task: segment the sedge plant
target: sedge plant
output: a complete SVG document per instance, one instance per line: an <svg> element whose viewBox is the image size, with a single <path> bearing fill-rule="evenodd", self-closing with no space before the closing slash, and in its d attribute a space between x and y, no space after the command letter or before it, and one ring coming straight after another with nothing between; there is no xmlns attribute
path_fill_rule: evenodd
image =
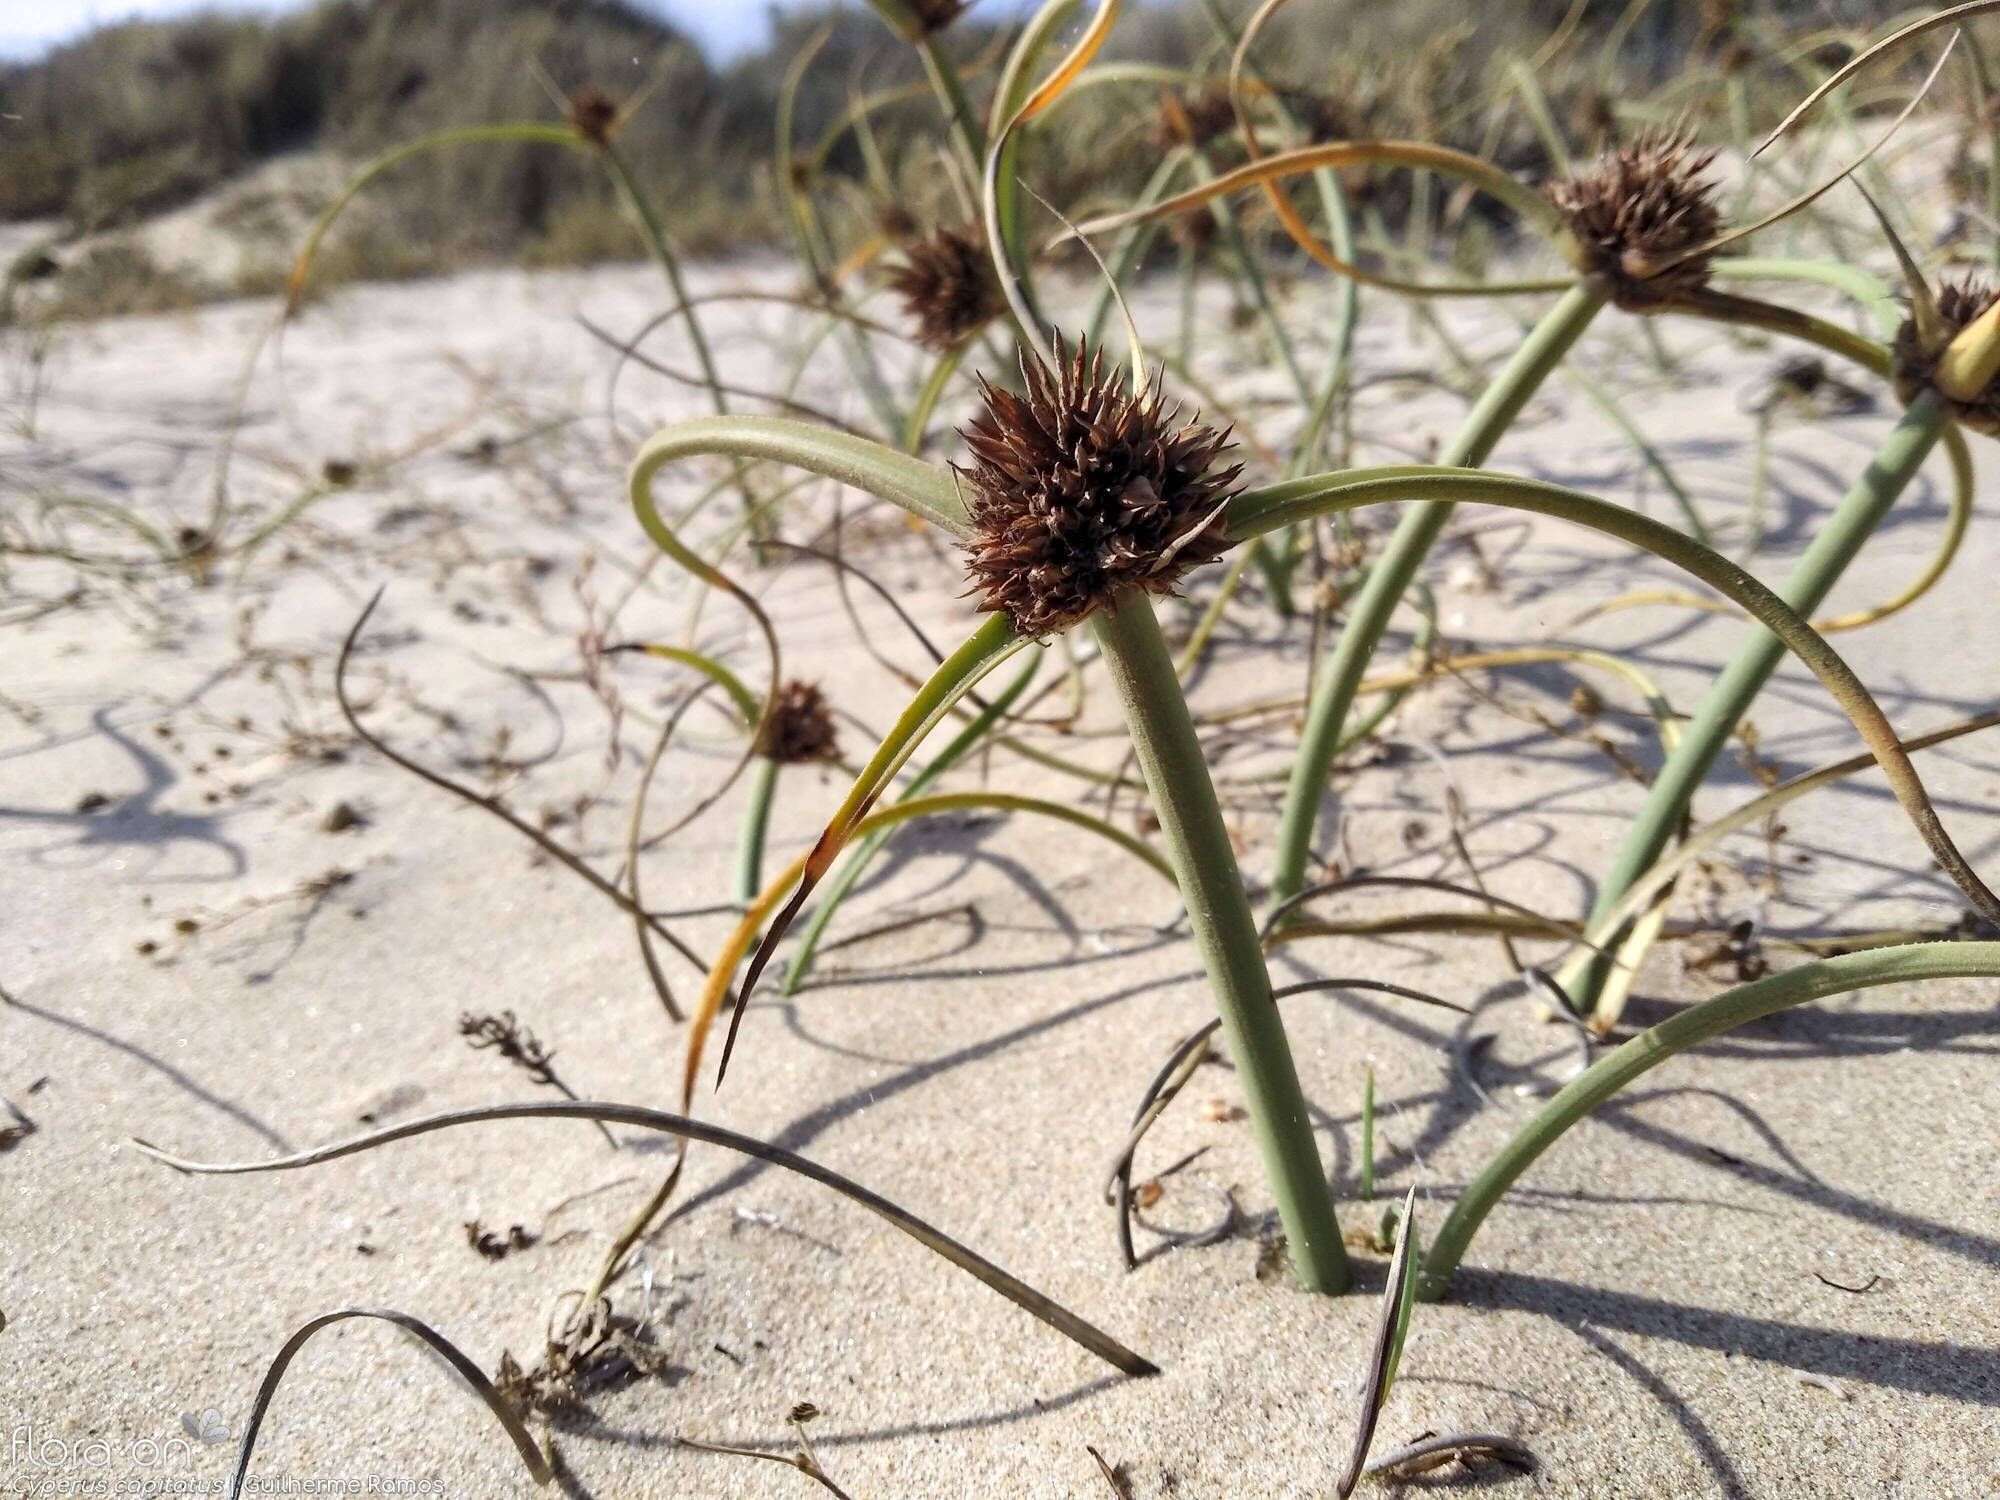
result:
<svg viewBox="0 0 2000 1500"><path fill-rule="evenodd" d="M1438 458L1445 465L1479 465L1608 304L1641 316L1677 312L1785 332L1867 360L1867 342L1792 310L1714 290L1708 285L1719 250L1808 206L1880 149L1886 134L1857 161L1752 225L1725 230L1706 171L1714 157L1682 133L1650 132L1608 153L1598 165L1533 192L1486 161L1446 148L1408 141L1349 141L1256 157L1243 167L1152 205L1089 221L1078 232L1089 234L1196 208L1223 194L1259 186L1295 239L1329 269L1408 293L1485 295L1544 289L1548 284L1420 286L1368 274L1318 241L1281 192L1282 179L1302 172L1355 164L1399 165L1450 175L1497 198L1549 241L1575 269L1566 291L1526 334L1504 366L1485 386ZM1330 657L1317 672L1279 826L1272 875L1272 897L1283 903L1307 884L1321 801L1358 687L1395 610L1450 520L1451 508L1410 505L1368 568ZM1843 512L1845 549L1829 544L1830 562L1815 569L1824 587L1796 590L1794 600L1812 609L1882 514L1854 505Z"/></svg>
<svg viewBox="0 0 2000 1500"><path fill-rule="evenodd" d="M989 670L1033 641L1089 626L1118 695L1232 1053L1300 1279L1323 1291L1344 1286L1347 1266L1288 1041L1274 1004L1263 949L1191 714L1151 604L1197 565L1218 560L1233 546L1300 521L1396 499L1487 503L1564 518L1660 556L1716 589L1773 631L1821 679L1857 726L1933 855L1983 913L2000 916L1997 902L1944 831L1896 733L1846 663L1794 609L1740 568L1661 522L1563 487L1465 469L1426 467L1338 471L1244 491L1220 433L1176 416L1151 380L1128 389L1107 371L1101 352L1077 348L1044 365L1027 360L1024 395L988 385L986 411L966 430L970 462L954 474L859 438L772 418L706 418L665 428L644 445L630 476L633 499L647 534L682 565L708 570L663 521L651 502L653 479L667 464L705 454L780 461L866 489L949 531L965 549L969 581L988 618L938 669L877 749L815 847L754 903L715 963L690 1029L688 1082L741 959L769 923L742 984L746 999L779 940L921 740Z"/></svg>
<svg viewBox="0 0 2000 1500"><path fill-rule="evenodd" d="M1268 533L1394 499L1440 526L1452 505L1470 500L1560 517L1606 533L1682 568L1755 617L1817 674L1859 729L1936 860L1985 914L2000 907L1943 830L1894 730L1848 666L1791 604L1698 541L1647 517L1572 491L1461 466L1484 455L1606 302L1647 311L1706 299L1706 265L1721 240L1701 171L1709 159L1680 138L1650 137L1544 199L1470 157L1410 143L1354 143L1286 152L1085 232L1192 208L1239 186L1271 183L1289 172L1363 161L1449 169L1502 197L1550 232L1579 275L1480 402L1446 465L1309 474L1246 492L1224 433L1179 415L1145 367L1135 328L1130 386L1108 370L1101 350L1046 337L1019 258L1018 205L1008 171L1014 135L1086 65L1117 7L1107 2L1079 45L991 136L983 182L987 247L1022 344L1019 390L981 379L984 409L963 432L970 461L948 471L851 435L775 419L723 418L676 424L646 442L631 472L631 495L644 530L675 562L747 599L680 539L652 503L653 480L666 465L701 455L780 462L866 490L949 532L964 549L968 581L987 620L942 663L877 749L815 847L753 900L713 965L689 1034L684 1102L741 960L750 958L717 1073L726 1072L750 994L778 943L921 741L981 678L1023 646L1088 627L1117 695L1244 1094L1295 1270L1308 1288L1342 1290L1349 1270L1259 935L1193 717L1152 605L1188 572ZM1436 532L1378 562L1371 578L1407 581ZM1795 330L1813 320L1729 298L1736 318ZM961 244L948 247L962 284L978 281ZM1308 737L1328 721L1309 710Z"/></svg>

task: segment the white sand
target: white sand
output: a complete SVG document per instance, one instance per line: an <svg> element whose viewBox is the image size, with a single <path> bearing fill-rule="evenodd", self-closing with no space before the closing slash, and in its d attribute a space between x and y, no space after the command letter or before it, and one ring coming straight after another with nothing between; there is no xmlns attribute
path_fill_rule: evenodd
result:
<svg viewBox="0 0 2000 1500"><path fill-rule="evenodd" d="M555 1295L582 1282L667 1159L661 1143L541 1121L480 1126L281 1177L181 1178L121 1144L135 1133L202 1158L253 1158L429 1111L549 1096L455 1035L461 1010L517 1011L583 1095L672 1107L681 1045L648 989L627 918L504 828L350 744L331 703L332 653L370 590L391 585L355 673L379 732L486 788L494 755L533 762L498 783L526 815L604 791L580 838L597 869L615 870L638 759L686 675L657 660L618 662L620 764L607 772L608 713L576 678L579 590L615 602L648 552L619 494L625 443L699 400L640 371L621 384L617 444L602 419L608 357L570 313L628 330L659 304L638 267L572 275L494 274L342 293L295 325L253 389L231 503L262 514L298 495L324 463L431 445L315 508L231 584L113 587L6 631L0 702L0 1090L40 1127L1 1156L0 1472L20 1494L65 1478L222 1480L231 1445L142 1460L205 1407L239 1425L270 1354L307 1317L348 1304L420 1314L491 1369L504 1349L532 1357ZM784 1446L786 1409L809 1399L825 1466L850 1495L1106 1496L1092 1444L1145 1496L1323 1496L1347 1448L1374 1299L1317 1300L1253 1274L1266 1198L1246 1124L1204 1119L1203 1101L1239 1097L1225 1066L1207 1067L1144 1147L1142 1176L1203 1147L1156 1214L1198 1228L1233 1194L1242 1233L1123 1272L1098 1186L1141 1088L1208 1005L1165 887L1110 848L1020 818L926 824L902 838L835 935L910 913L976 909L832 953L796 1000L761 992L728 1086L701 1110L855 1175L1156 1358L1162 1377L1127 1381L826 1190L707 1151L620 1305L649 1304L676 1373L603 1395L556 1439L577 1495L806 1495L810 1481L780 1466L673 1450L673 1438ZM1452 1303L1421 1309L1379 1444L1461 1427L1518 1434L1544 1466L1496 1489L1576 1496L1992 1496L2000 1492L2000 1243L1991 984L1881 990L1787 1014L1672 1063L1556 1148L1490 1218ZM0 441L0 485L133 503L156 525L198 524L258 305L93 327L61 348L35 437ZM1562 1076L1568 1045L1511 999L1480 1010L1490 1106L1453 1079L1454 1017L1361 997L1292 1002L1295 1045L1349 1226L1377 1213L1354 1201L1362 1066L1377 1071L1384 1199L1416 1183L1425 1224L1532 1105L1514 1086ZM308 1346L273 1408L256 1466L271 1481L422 1480L468 1498L529 1492L498 1429L438 1364L390 1328L347 1323ZM1394 732L1447 751L1485 878L1497 893L1578 915L1639 797L1602 756L1444 684L1410 699ZM1779 933L1940 922L1960 907L1874 775L1790 807ZM1645 365L1629 322L1609 314L1586 348L1718 523L1740 520L1752 425L1736 398L1776 356L1691 325L1663 329L1687 363L1671 384ZM1482 591L1461 549L1440 556L1440 608L1450 640L1478 647L1542 642L1590 603L1669 576L1573 529L1467 512L1501 585ZM1906 733L1970 714L1994 700L1991 503L1951 576L1916 609L1840 643ZM1455 877L1432 762L1408 753L1341 777L1350 858L1377 871ZM906 691L858 646L822 567L758 574L798 672L879 729ZM1776 577L1891 420L1882 414L1778 427L1765 577ZM1575 392L1554 384L1495 461L1670 513L1629 452ZM1279 971L1392 978L1469 1004L1508 991L1490 939L1444 937L1304 944ZM1731 621L1652 608L1597 619L1565 636L1639 662L1685 709L1742 630ZM1975 865L2000 869L1993 745L1974 737L1922 758L1924 776ZM1250 609L1198 696L1210 710L1298 689L1305 637ZM738 804L732 796L646 864L648 898L665 909L725 900ZM1806 673L1788 667L1754 718L1787 773L1853 752L1855 737ZM1934 547L1946 499L1936 463L1837 595L1858 606L1899 589ZM966 628L950 562L889 527L864 558L946 644ZM1448 394L1374 385L1357 420L1372 462L1446 434L1460 407ZM732 753L717 714L660 771L652 823L677 816ZM773 860L803 848L842 782L808 770L781 782ZM753 333L785 322L770 309L716 316L732 380L768 388L784 365ZM619 616L617 637L678 638L691 590L661 566ZM1569 725L1570 673L1549 666L1474 680ZM1718 988L1664 948L1646 974L1634 1019ZM701 639L760 683L764 666L738 612L711 600ZM1108 692L1096 690L1080 736L1040 742L1103 766L1120 753ZM108 1468L42 1467L16 1438L117 1445ZM493 1263L467 1248L467 1220L539 1231L543 1244ZM1422 360L1398 315L1368 325L1364 370ZM1240 797L1250 873L1263 870L1275 792ZM829 351L801 397L864 418ZM924 656L882 609L861 604L881 649L912 670ZM66 569L22 567L6 608L68 588ZM1720 870L1713 908L1724 920L1757 909L1744 875ZM1218 758L1223 775L1277 763L1285 733ZM1231 396L1283 397L1274 377L1211 365ZM452 453L550 424L493 468ZM1713 816L1755 790L1731 765L1700 801ZM799 502L785 532L804 541L832 508L823 487ZM1621 712L1598 727L1650 759L1644 722ZM1073 784L1029 768L999 781L1067 798ZM710 916L674 924L707 950L728 924ZM1484 352L1511 337L1492 322L1461 329ZM335 868L353 875L315 901L295 893ZM785 284L753 267L702 284ZM321 831L343 800L366 826Z"/></svg>

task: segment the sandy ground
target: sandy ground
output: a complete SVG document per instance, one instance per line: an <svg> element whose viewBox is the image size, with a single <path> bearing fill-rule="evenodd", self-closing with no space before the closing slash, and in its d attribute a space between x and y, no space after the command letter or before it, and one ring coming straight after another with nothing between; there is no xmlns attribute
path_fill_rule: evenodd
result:
<svg viewBox="0 0 2000 1500"><path fill-rule="evenodd" d="M627 918L509 831L353 743L331 701L333 652L371 590L389 585L354 672L376 729L617 868L637 765L688 676L665 662L620 658L607 696L580 679L579 636L680 639L694 591L649 556L619 494L629 444L697 398L639 371L606 395L611 358L572 317L630 330L659 305L651 274L635 268L347 290L309 312L253 384L228 490L239 537L346 461L361 475L205 588L21 566L9 576L0 664L0 1090L36 1127L0 1154L0 1471L11 1495L215 1488L233 1446L171 1439L238 1429L271 1353L306 1318L343 1305L391 1306L430 1320L485 1366L538 1353L550 1304L581 1283L667 1161L661 1142L546 1121L480 1125L287 1176L187 1179L137 1155L134 1134L201 1158L252 1159L437 1110L552 1096L457 1036L461 1012L515 1012L583 1096L672 1106L682 1039L649 990ZM1121 1269L1099 1184L1141 1088L1209 1006L1167 889L1112 848L1023 819L959 818L909 831L842 917L836 935L931 918L833 951L798 996L759 995L729 1084L700 1109L839 1169L921 1213L1160 1362L1158 1379L1126 1380L823 1188L707 1150L619 1303L648 1316L669 1363L555 1429L571 1494L800 1496L814 1487L791 1468L675 1448L676 1436L785 1451L787 1410L810 1400L821 1461L849 1495L1108 1496L1092 1445L1141 1497L1321 1496L1347 1450L1374 1299L1314 1299L1255 1272L1269 1204L1227 1064L1208 1065L1143 1148L1141 1175L1203 1153L1167 1180L1152 1223L1198 1230L1233 1202L1233 1234ZM1541 1469L1420 1482L1562 1496L2000 1496L2000 1187L1991 984L1880 990L1795 1011L1675 1061L1553 1150L1489 1221L1451 1303L1421 1309L1380 1443L1466 1427L1518 1435ZM1593 675L1611 711L1581 725L1567 667L1528 667L1424 690L1338 781L1348 867L1458 878L1429 747L1446 753L1484 879L1510 898L1578 915L1639 796L1603 752L1521 715L1601 733L1644 763L1657 753L1629 686ZM1574 1055L1513 991L1490 939L1443 937L1302 943L1278 972L1396 979L1476 1007L1472 1021L1359 995L1293 1002L1295 1044L1347 1225L1361 1227L1356 1130L1364 1067L1378 1079L1382 1199L1415 1185L1427 1225ZM243 355L270 308L240 305L77 332L56 353L33 433L0 439L7 506L78 494L132 506L165 530L202 521ZM274 1404L255 1465L269 1492L343 1485L483 1497L530 1492L499 1431L434 1358L387 1326L345 1323L307 1346ZM1492 581L1461 542L1438 558L1441 625L1468 648L1564 639L1620 653L1688 708L1742 627L1666 608L1569 623L1591 603L1668 576L1560 525L1466 512ZM1772 934L1946 922L1960 907L1874 775L1789 808L1781 894L1762 898L1763 838L1745 837L1680 915L1763 918ZM1740 538L1752 421L1738 404L1782 351L1668 326L1679 373L1660 375L1624 320L1608 316L1584 347L1726 535ZM1993 504L1984 497L1965 555L1929 599L1842 645L1907 733L1993 702ZM779 617L793 671L879 730L906 690L860 643L823 566L745 571ZM1777 577L1891 420L1883 412L1777 424L1764 576ZM1553 384L1495 460L1670 514L1631 452L1573 389ZM854 554L946 644L966 628L951 559L875 511L849 529ZM1197 700L1209 711L1299 690L1306 633L1241 610ZM647 859L647 899L666 911L724 901L739 802L734 795ZM1788 668L1755 714L1764 754L1788 773L1853 752L1855 738L1808 675ZM1924 757L1924 775L1975 864L2000 869L1995 748L1975 737ZM1894 593L1935 546L1946 499L1935 464L1837 595L1854 606ZM1437 388L1378 381L1356 413L1363 460L1392 461L1449 432L1461 403ZM1285 732L1216 742L1253 876L1263 869ZM680 816L734 753L721 712L696 715L659 775L650 826ZM757 304L715 313L729 378L768 388L799 325ZM802 849L843 784L811 769L780 782L773 858ZM1210 377L1281 444L1280 383L1207 349ZM1658 952L1631 1015L1643 1022L1726 981ZM1375 376L1429 362L1400 313L1368 323L1362 368ZM1100 684L1076 733L1035 742L1103 767L1122 749ZM760 682L763 664L738 612L709 600L696 638ZM822 350L801 398L863 419L836 357ZM856 606L884 656L918 671L923 649L869 599ZM833 513L826 487L800 492L783 530L807 541ZM1069 798L1073 783L999 757L994 782ZM538 1241L495 1261L468 1247L466 1223ZM1756 789L1732 763L1700 801L1712 817ZM703 273L703 287L784 284L756 267ZM1505 348L1510 324L1459 324L1476 353ZM1308 287L1293 307L1309 352L1325 294ZM705 951L728 927L714 915L673 922ZM1488 1032L1475 1093L1452 1058ZM1360 1253L1360 1286L1380 1288L1382 1257ZM713 474L664 481L684 501Z"/></svg>

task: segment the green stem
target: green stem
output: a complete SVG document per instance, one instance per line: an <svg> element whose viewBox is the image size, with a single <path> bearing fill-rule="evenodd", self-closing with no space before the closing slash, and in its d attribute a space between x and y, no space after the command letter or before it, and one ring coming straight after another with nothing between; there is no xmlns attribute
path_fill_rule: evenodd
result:
<svg viewBox="0 0 2000 1500"><path fill-rule="evenodd" d="M985 136L967 97L955 65L932 36L924 36L916 44L927 74L963 151L968 170L976 177L985 157L986 145Z"/></svg>
<svg viewBox="0 0 2000 1500"><path fill-rule="evenodd" d="M1742 644L1717 679L1656 779L1597 895L1592 919L1606 913L1659 857L1685 817L1691 798L1786 652L1773 634L1759 628ZM1915 475L1943 432L1949 416L1928 391L1912 405L1824 525L1777 592L1801 615L1811 616ZM1579 1014L1591 1012L1609 969L1601 954L1585 952L1558 980Z"/></svg>
<svg viewBox="0 0 2000 1500"><path fill-rule="evenodd" d="M689 295L678 262L666 238L664 229L625 159L614 144L607 142L601 150L627 207L641 231L651 254L666 280L672 297L681 312L716 413L725 415L729 409L719 381L710 346Z"/></svg>
<svg viewBox="0 0 2000 1500"><path fill-rule="evenodd" d="M776 180L799 253L813 286L817 288L829 308L839 315L844 298L833 276L832 257L810 197L794 169L797 159L795 128L797 96L807 70L832 33L827 30L795 56L781 84L775 118L775 148ZM905 425L875 361L872 345L850 317L838 316L838 344L851 375L868 402L884 435L901 433Z"/></svg>
<svg viewBox="0 0 2000 1500"><path fill-rule="evenodd" d="M678 260L670 246L663 227L621 151L607 139L601 151L629 213L640 230L651 255L663 275L686 328L716 415L727 415L730 407L720 382L711 347L685 283ZM731 473L747 515L756 509L757 497L748 479L748 465L732 460ZM764 530L760 523L760 541Z"/></svg>
<svg viewBox="0 0 2000 1500"><path fill-rule="evenodd" d="M762 867L770 816L779 767L778 762L766 755L757 755L751 764L744 815L738 842L734 890L735 901L747 907L763 891Z"/></svg>
<svg viewBox="0 0 2000 1500"><path fill-rule="evenodd" d="M1360 1174L1359 1193L1363 1202L1372 1202L1375 1195L1375 1077L1372 1067L1365 1071L1360 1127L1359 1170Z"/></svg>
<svg viewBox="0 0 2000 1500"><path fill-rule="evenodd" d="M2000 941L1919 944L1852 954L1810 964L1746 984L1682 1011L1618 1047L1553 1096L1483 1168L1459 1198L1425 1256L1419 1280L1418 1298L1437 1301L1444 1293L1478 1228L1501 1195L1569 1128L1656 1065L1727 1030L1799 1004L1868 987L1917 980L2000 975Z"/></svg>
<svg viewBox="0 0 2000 1500"><path fill-rule="evenodd" d="M935 360L908 413L902 436L902 449L912 455L919 455L923 449L930 420L952 377L958 370L970 345L968 341L959 344Z"/></svg>
<svg viewBox="0 0 2000 1500"><path fill-rule="evenodd" d="M1093 617L1095 633L1116 689L1202 957L1288 1241L1295 1272L1309 1290L1338 1294L1349 1286L1349 1270L1327 1182L1283 1024L1272 994L1256 926L1202 749L1149 598L1135 589Z"/></svg>
<svg viewBox="0 0 2000 1500"><path fill-rule="evenodd" d="M1281 817L1271 897L1275 905L1303 890L1320 803L1353 697L1393 612L1453 511L1449 503L1429 502L1410 505L1372 567L1347 619L1331 659L1315 687ZM1604 298L1588 284L1580 283L1564 294L1520 345L1512 359L1485 390L1438 461L1451 467L1482 464L1506 429L1579 338L1603 304Z"/></svg>

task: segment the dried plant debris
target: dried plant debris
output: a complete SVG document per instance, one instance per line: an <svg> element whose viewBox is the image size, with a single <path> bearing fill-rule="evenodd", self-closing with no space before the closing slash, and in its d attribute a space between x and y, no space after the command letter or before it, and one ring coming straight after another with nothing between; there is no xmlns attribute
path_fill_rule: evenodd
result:
<svg viewBox="0 0 2000 1500"><path fill-rule="evenodd" d="M1255 1280L1261 1283L1271 1283L1290 1280L1292 1272L1288 1243L1273 1221L1266 1225L1258 1236L1253 1271Z"/></svg>
<svg viewBox="0 0 2000 1500"><path fill-rule="evenodd" d="M1858 414L1875 409L1875 395L1836 376L1820 357L1807 355L1787 358L1775 367L1758 394L1742 403L1748 412L1765 413L1784 405L1808 418Z"/></svg>
<svg viewBox="0 0 2000 1500"><path fill-rule="evenodd" d="M1094 1461L1101 1475L1117 1500L1133 1500L1133 1493L1125 1464L1115 1464L1109 1463L1095 1445L1086 1445L1086 1451Z"/></svg>
<svg viewBox="0 0 2000 1500"><path fill-rule="evenodd" d="M824 693L817 684L792 679L782 689L758 735L758 752L781 764L803 764L833 760L838 756L836 725Z"/></svg>
<svg viewBox="0 0 2000 1500"><path fill-rule="evenodd" d="M367 827L369 820L366 815L349 801L342 800L335 803L324 816L319 825L320 831L331 834L336 834Z"/></svg>
<svg viewBox="0 0 2000 1500"><path fill-rule="evenodd" d="M478 1220L465 1222L464 1228L468 1244L482 1257L489 1260L500 1260L515 1252L530 1248L539 1242L539 1237L519 1224L512 1224L504 1234L488 1229Z"/></svg>
<svg viewBox="0 0 2000 1500"><path fill-rule="evenodd" d="M1690 952L1683 959L1684 968L1689 971L1709 972L1719 967L1727 968L1736 983L1745 983L1762 977L1769 972L1769 961L1761 943L1760 924L1753 919L1745 918L1732 923L1723 937L1713 945Z"/></svg>
<svg viewBox="0 0 2000 1500"><path fill-rule="evenodd" d="M296 1330L271 1362L243 1426L228 1494L232 1500L243 1494L263 1420L290 1364L301 1348L324 1328L351 1320L390 1322L423 1342L469 1386L503 1427L534 1484L547 1485L553 1477L547 1455L527 1429L516 1406L457 1345L433 1327L408 1314L385 1308L343 1308L311 1319ZM213 1410L183 1416L183 1426L206 1441L227 1440L228 1428Z"/></svg>
<svg viewBox="0 0 2000 1500"><path fill-rule="evenodd" d="M1501 1434L1475 1433L1455 1433L1441 1435L1426 1431L1407 1444L1379 1458L1364 1470L1365 1477L1389 1481L1407 1481L1455 1464L1475 1475L1500 1464L1527 1472L1535 1472L1540 1465L1532 1452L1518 1440Z"/></svg>
<svg viewBox="0 0 2000 1500"><path fill-rule="evenodd" d="M675 1446L697 1452L781 1464L795 1469L813 1480L839 1500L848 1500L847 1494L825 1471L806 1432L806 1424L820 1416L819 1408L811 1402L802 1402L792 1408L786 1419L798 1438L799 1448L792 1454L704 1442L682 1436L676 1439Z"/></svg>
<svg viewBox="0 0 2000 1500"><path fill-rule="evenodd" d="M503 1352L493 1384L515 1409L548 1417L575 1417L586 1412L590 1397L624 1388L646 1378L676 1382L687 1373L657 1339L657 1331L649 1321L613 1312L602 1300L592 1314L560 1332L552 1331L538 1363L524 1368L509 1350Z"/></svg>
<svg viewBox="0 0 2000 1500"><path fill-rule="evenodd" d="M509 1010L493 1015L462 1012L458 1024L459 1033L474 1050L494 1049L505 1060L522 1069L532 1082L545 1086L553 1086L552 1055L527 1028L521 1025L513 1011Z"/></svg>
<svg viewBox="0 0 2000 1500"><path fill-rule="evenodd" d="M5 1152L39 1130L38 1124L10 1100L0 1098L0 1152Z"/></svg>

